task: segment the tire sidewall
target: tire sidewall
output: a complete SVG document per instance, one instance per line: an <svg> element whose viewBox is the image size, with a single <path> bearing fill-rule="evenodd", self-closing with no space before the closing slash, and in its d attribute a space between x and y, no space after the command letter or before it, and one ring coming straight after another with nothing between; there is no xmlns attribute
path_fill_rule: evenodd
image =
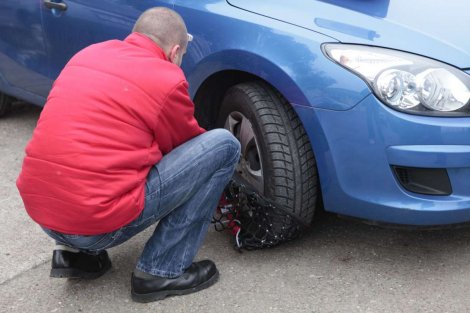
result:
<svg viewBox="0 0 470 313"><path fill-rule="evenodd" d="M273 195L272 184L272 160L266 139L263 135L263 131L261 125L261 119L256 110L254 103L246 93L237 86L235 86L228 91L223 101L218 115L217 126L223 128L226 120L230 113L237 111L244 115L251 123L258 147L261 161L262 174L264 183L264 190L262 191L265 196L269 197Z"/></svg>

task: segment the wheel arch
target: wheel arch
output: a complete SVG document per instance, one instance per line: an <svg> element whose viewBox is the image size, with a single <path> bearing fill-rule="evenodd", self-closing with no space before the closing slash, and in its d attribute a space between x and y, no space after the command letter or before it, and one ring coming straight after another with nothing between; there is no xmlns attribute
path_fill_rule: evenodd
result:
<svg viewBox="0 0 470 313"><path fill-rule="evenodd" d="M237 84L253 80L262 81L269 85L281 95L286 100L290 103L294 103L298 105L309 105L306 96L292 78L292 71L288 66L280 65L253 52L242 50L225 50L211 55L198 62L197 65L189 66L187 75L190 86L190 93L193 97L196 108L196 116L202 126L209 127L213 123L223 96L228 89Z"/></svg>
<svg viewBox="0 0 470 313"><path fill-rule="evenodd" d="M205 80L197 91L194 97L195 109L195 116L202 127L210 129L215 126L221 103L226 92L233 86L245 82L263 80L252 74L246 72L235 70L225 70L213 74Z"/></svg>

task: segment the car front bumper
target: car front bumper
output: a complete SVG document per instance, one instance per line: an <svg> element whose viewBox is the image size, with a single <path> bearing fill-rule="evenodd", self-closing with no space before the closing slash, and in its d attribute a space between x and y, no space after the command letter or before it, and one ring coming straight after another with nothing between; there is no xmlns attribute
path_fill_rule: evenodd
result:
<svg viewBox="0 0 470 313"><path fill-rule="evenodd" d="M317 162L325 209L332 212L380 222L413 225L440 225L466 222L470 221L470 118L451 118L411 115L395 111L385 106L371 94L352 109L344 111L335 111L302 106L294 106L306 129L312 143ZM445 169L452 189L449 195L433 195L411 192L402 185L394 172L394 166L424 169Z"/></svg>

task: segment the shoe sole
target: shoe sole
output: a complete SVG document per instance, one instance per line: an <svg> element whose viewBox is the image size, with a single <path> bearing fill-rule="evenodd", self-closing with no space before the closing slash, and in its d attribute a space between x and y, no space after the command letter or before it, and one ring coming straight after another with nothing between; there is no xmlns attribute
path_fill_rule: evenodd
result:
<svg viewBox="0 0 470 313"><path fill-rule="evenodd" d="M131 293L133 301L142 303L146 303L165 299L166 297L184 295L200 291L209 287L213 285L217 282L219 278L219 274L218 269L215 274L209 279L198 286L183 290L166 290L150 293L145 294L141 294L135 293L132 289Z"/></svg>
<svg viewBox="0 0 470 313"><path fill-rule="evenodd" d="M64 269L62 268L51 269L50 273L50 277L57 278L81 279L95 279L100 277L106 273L111 267L110 263L99 272L87 272L83 271L73 268Z"/></svg>

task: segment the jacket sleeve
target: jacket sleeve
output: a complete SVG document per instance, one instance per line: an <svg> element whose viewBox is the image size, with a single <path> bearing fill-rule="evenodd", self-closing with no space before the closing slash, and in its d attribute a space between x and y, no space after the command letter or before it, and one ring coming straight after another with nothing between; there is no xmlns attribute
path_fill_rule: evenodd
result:
<svg viewBox="0 0 470 313"><path fill-rule="evenodd" d="M188 91L188 84L186 81L182 81L170 92L164 102L155 134L155 137L160 147L160 149L164 155L168 153L176 147L198 135L202 134L205 130L199 126L194 116L194 104L190 98Z"/></svg>

